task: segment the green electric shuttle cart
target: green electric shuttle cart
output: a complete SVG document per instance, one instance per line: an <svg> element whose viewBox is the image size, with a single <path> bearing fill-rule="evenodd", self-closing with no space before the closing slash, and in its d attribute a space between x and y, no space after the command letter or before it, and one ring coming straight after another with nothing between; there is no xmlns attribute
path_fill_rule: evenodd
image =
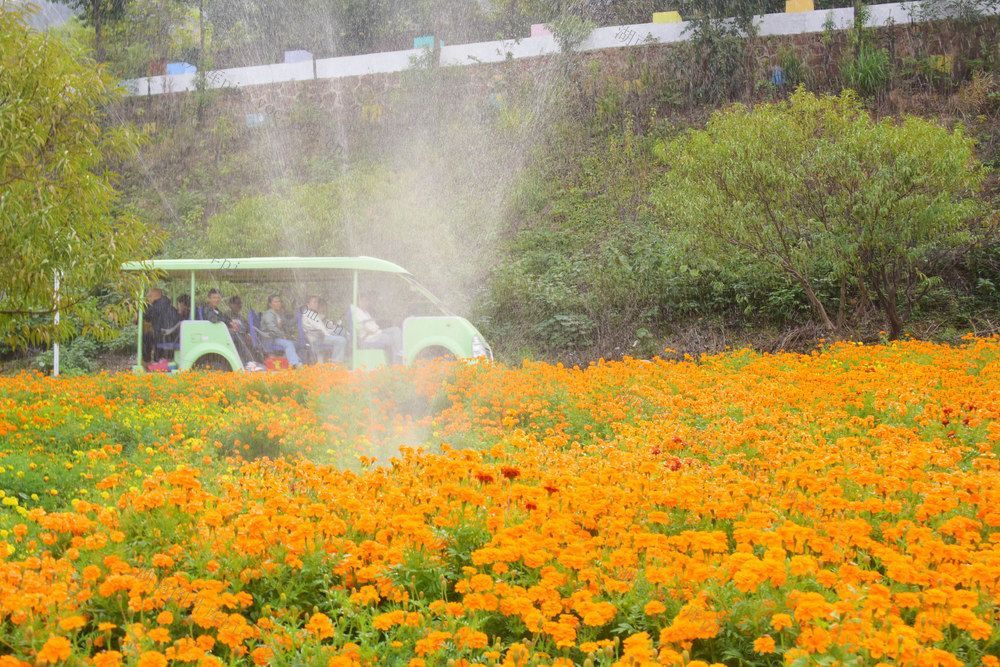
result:
<svg viewBox="0 0 1000 667"><path fill-rule="evenodd" d="M210 368L224 370L244 370L244 365L226 325L200 319L201 307L210 288L218 289L226 298L238 293L244 304L248 304L247 317L252 329L255 322L252 316L267 309L267 295L278 294L298 311L309 295L321 296L329 306L328 318L341 324L347 342L345 363L353 369L374 369L388 362L385 350L360 348L357 330L350 323L351 306L357 306L361 293L374 294L379 306L376 317L381 326L399 326L402 331L404 362L410 364L419 359L445 356L463 359L492 358L492 351L478 330L468 320L453 313L401 267L385 260L363 257L290 257L211 259L171 259L125 263L124 271L154 271L166 288L169 299L188 293L192 311L171 334L169 343L157 345L170 349L157 351L172 358L171 369ZM140 313L136 371L143 371L143 323ZM306 347L300 321L298 343Z"/></svg>

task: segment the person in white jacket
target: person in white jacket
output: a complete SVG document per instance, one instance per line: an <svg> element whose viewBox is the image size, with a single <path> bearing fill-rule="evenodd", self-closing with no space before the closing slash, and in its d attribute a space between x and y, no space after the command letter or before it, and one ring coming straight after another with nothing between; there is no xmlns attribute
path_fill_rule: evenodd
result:
<svg viewBox="0 0 1000 667"><path fill-rule="evenodd" d="M330 363L338 363L343 361L347 342L345 337L335 333L332 323L324 319L319 310L319 298L311 295L307 300L306 307L302 313L302 326L305 335L310 344L316 348L318 361L323 362L323 353L330 352Z"/></svg>
<svg viewBox="0 0 1000 667"><path fill-rule="evenodd" d="M391 364L400 365L404 362L402 330L398 327L381 328L367 311L369 307L370 299L368 293L361 293L358 298L358 304L352 307L352 318L357 334L358 347L367 349L376 348L386 349Z"/></svg>

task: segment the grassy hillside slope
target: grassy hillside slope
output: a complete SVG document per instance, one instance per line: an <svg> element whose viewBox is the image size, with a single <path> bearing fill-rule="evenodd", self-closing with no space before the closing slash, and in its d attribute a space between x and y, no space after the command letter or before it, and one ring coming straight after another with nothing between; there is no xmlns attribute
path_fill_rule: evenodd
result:
<svg viewBox="0 0 1000 667"><path fill-rule="evenodd" d="M997 25L989 23L939 26L935 39L905 30L822 35L812 39L735 40L724 34L705 34L671 51L650 47L595 57L569 53L532 63L464 68L417 67L389 82L360 79L333 91L311 83L283 93L286 105L269 110L264 126L250 127L243 117L264 105L247 91L213 91L130 102L120 116L148 125L152 140L125 180L129 201L169 232L167 256L227 256L281 254L371 254L399 262L483 329L504 358L531 356L572 361L662 352L664 346L693 353L748 342L765 348L806 347L831 334L816 329L800 289L783 276L735 254L720 261L696 251L697 231L676 229L650 199L669 167L654 155L654 146L690 128L702 127L712 111L734 101L750 103L784 98L797 82L817 92L837 92L852 83L876 116L915 114L953 127L960 124L977 140L977 157L990 166L1000 165L1000 87L996 53L983 49ZM994 240L996 179L993 175L980 195L988 204L974 247L954 248L949 270L910 317L907 334L949 340L966 331L995 330L1000 282L1000 248ZM876 339L882 326L878 312L854 295L850 319L833 337ZM941 46L950 34L952 69L945 73L931 52ZM784 83L774 85L773 68L784 71Z"/></svg>

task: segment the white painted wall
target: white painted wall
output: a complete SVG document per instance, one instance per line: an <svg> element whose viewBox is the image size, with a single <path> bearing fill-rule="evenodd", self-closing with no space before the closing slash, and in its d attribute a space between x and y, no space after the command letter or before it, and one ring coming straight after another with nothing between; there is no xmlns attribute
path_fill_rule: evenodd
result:
<svg viewBox="0 0 1000 667"><path fill-rule="evenodd" d="M446 46L441 48L440 59L440 66L459 65L465 65L501 62L508 59L516 59L536 57L558 52L559 48L553 36L547 35L538 37L526 37L519 40L506 40Z"/></svg>
<svg viewBox="0 0 1000 667"><path fill-rule="evenodd" d="M905 2L871 6L869 8L870 16L868 20L868 26L879 27L889 25L910 23L919 9L920 2Z"/></svg>
<svg viewBox="0 0 1000 667"><path fill-rule="evenodd" d="M422 50L416 49L410 50L322 59L316 60L316 78L334 78L358 76L383 72L395 72L407 69L411 66L411 60L418 58L422 55Z"/></svg>
<svg viewBox="0 0 1000 667"><path fill-rule="evenodd" d="M953 11L945 11L935 14L921 6L925 3L918 1L873 5L869 6L870 15L868 26L879 27L896 24L904 24L913 22L946 19L958 13ZM995 14L1000 12L1000 7L987 7L984 2L980 2L982 14Z"/></svg>
<svg viewBox="0 0 1000 667"><path fill-rule="evenodd" d="M825 31L828 21L833 25L834 29L847 29L853 26L854 20L854 8L838 8L838 9L764 15L757 22L760 36L801 34L821 32Z"/></svg>
<svg viewBox="0 0 1000 667"><path fill-rule="evenodd" d="M424 55L423 50L410 50L322 59L304 63L276 64L213 71L207 74L207 85L212 88L253 86L288 81L337 78L402 71L409 68L414 60ZM443 66L459 66L501 62L508 59L532 58L557 53L561 50L553 35L538 37L445 46L441 48L439 64ZM597 28L578 48L579 52L636 46L652 42L661 43L679 42L689 39L688 22L660 24L651 23ZM759 34L763 36L823 32L829 19L837 30L850 28L854 22L853 8L772 14L758 17ZM160 76L126 80L120 82L130 95L153 95L194 90L194 74ZM869 25L879 27L891 24L908 23L918 18L930 18L918 11L921 3L917 1L869 6Z"/></svg>
<svg viewBox="0 0 1000 667"><path fill-rule="evenodd" d="M284 81L294 81L311 80L315 78L313 64L311 60L307 62L293 63L282 63L260 66L219 70L207 73L206 80L210 87L216 88L223 87L237 87L276 83Z"/></svg>

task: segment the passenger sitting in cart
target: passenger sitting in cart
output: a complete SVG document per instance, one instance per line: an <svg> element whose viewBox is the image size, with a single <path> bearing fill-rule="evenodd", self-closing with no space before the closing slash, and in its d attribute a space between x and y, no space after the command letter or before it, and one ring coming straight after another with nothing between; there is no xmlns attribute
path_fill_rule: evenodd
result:
<svg viewBox="0 0 1000 667"><path fill-rule="evenodd" d="M260 330L266 342L273 343L282 348L289 365L293 367L302 367L302 362L297 353L294 342L288 338L287 327L288 318L284 315L282 300L279 295L271 295L268 299L268 309L262 314Z"/></svg>
<svg viewBox="0 0 1000 667"><path fill-rule="evenodd" d="M248 333L248 325L242 313L242 298L238 295L233 295L228 301L230 313L229 314L231 322L236 325L237 329L246 337Z"/></svg>
<svg viewBox="0 0 1000 667"><path fill-rule="evenodd" d="M317 356L322 363L324 357L328 353L330 363L341 363L344 359L347 340L337 328L335 324L321 314L320 299L316 296L310 296L307 300L307 304L302 313L302 327L306 338L317 350Z"/></svg>
<svg viewBox="0 0 1000 667"><path fill-rule="evenodd" d="M205 319L212 323L220 322L226 325L229 330L236 349L244 365L254 360L251 352L246 343L245 337L238 323L233 321L230 314L219 309L222 299L222 295L217 289L213 288L208 292L208 300L204 312Z"/></svg>

